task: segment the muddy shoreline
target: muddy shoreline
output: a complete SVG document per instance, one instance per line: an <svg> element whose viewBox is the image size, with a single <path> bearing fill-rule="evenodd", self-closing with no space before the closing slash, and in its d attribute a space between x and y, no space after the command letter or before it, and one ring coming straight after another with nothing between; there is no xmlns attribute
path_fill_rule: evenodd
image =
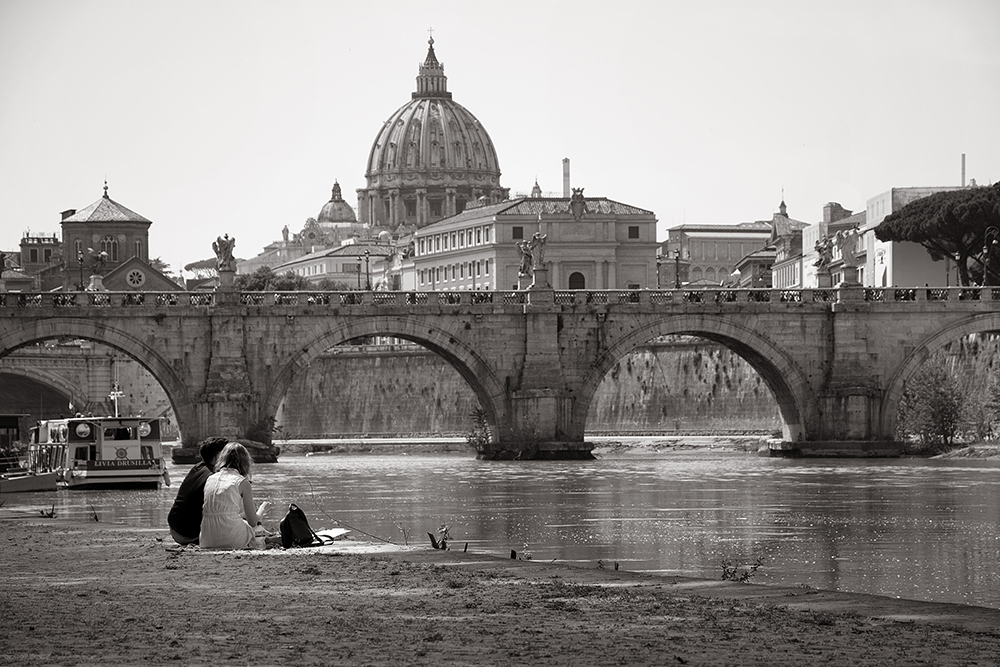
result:
<svg viewBox="0 0 1000 667"><path fill-rule="evenodd" d="M649 575L606 567L580 568L554 562L511 560L491 555L346 541L321 549L226 552L174 549L165 530L18 516L0 509L0 599L5 611L0 630L5 665L130 665L139 664L236 665L322 664L547 665L796 665L822 663L838 665L995 664L1000 652L1000 610L795 588Z"/></svg>

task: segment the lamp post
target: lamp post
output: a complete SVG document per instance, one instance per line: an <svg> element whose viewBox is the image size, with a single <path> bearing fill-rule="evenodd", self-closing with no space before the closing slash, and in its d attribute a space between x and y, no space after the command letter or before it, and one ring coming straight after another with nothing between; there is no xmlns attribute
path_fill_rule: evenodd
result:
<svg viewBox="0 0 1000 667"><path fill-rule="evenodd" d="M983 263L983 286L989 286L989 273L990 257L993 246L998 244L997 236L1000 235L1000 230L995 226L989 226L984 232Z"/></svg>
<svg viewBox="0 0 1000 667"><path fill-rule="evenodd" d="M116 419L119 415L119 407L118 403L119 399L123 397L124 393L120 389L119 383L116 380L113 384L112 390L109 394L109 399L113 400L114 406L115 415Z"/></svg>
<svg viewBox="0 0 1000 667"><path fill-rule="evenodd" d="M371 292L370 269L369 261L370 259L370 252L367 248L364 252L366 275L366 290Z"/></svg>
<svg viewBox="0 0 1000 667"><path fill-rule="evenodd" d="M680 289L681 283L679 273L681 253L680 247L674 251L675 253L675 282L674 289Z"/></svg>
<svg viewBox="0 0 1000 667"><path fill-rule="evenodd" d="M77 259L79 270L79 291L83 291L85 286L84 285L83 275L84 259L83 253L81 249L77 249Z"/></svg>

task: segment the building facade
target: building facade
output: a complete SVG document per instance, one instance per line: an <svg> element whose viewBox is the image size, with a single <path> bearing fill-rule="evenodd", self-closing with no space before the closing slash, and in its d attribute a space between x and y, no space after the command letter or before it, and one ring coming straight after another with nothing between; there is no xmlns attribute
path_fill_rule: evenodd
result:
<svg viewBox="0 0 1000 667"><path fill-rule="evenodd" d="M660 247L659 286L666 289L691 285L720 285L726 282L739 260L754 251L762 248L769 242L771 235L771 224L765 221L739 223L734 225L698 224L684 224L667 229L668 237Z"/></svg>
<svg viewBox="0 0 1000 667"><path fill-rule="evenodd" d="M522 198L470 208L457 215L417 230L414 235L413 269L415 290L509 290L526 286L522 276L523 254L518 244L529 241L538 233L544 240L544 263L551 286L556 289L636 289L656 287L656 219L652 212L605 198L584 197L581 189L568 198Z"/></svg>
<svg viewBox="0 0 1000 667"><path fill-rule="evenodd" d="M905 287L928 285L954 286L959 284L956 265L948 260L934 262L922 245L910 242L882 242L875 237L874 230L888 215L899 210L909 203L938 192L964 189L958 186L945 187L919 187L893 188L867 200L866 220L861 230L861 240L860 247L864 253L863 272L863 284L872 287L898 286Z"/></svg>

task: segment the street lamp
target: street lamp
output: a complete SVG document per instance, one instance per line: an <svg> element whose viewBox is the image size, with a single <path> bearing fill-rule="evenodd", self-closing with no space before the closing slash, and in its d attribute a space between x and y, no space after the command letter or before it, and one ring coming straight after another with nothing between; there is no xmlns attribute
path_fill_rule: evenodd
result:
<svg viewBox="0 0 1000 667"><path fill-rule="evenodd" d="M77 259L79 270L79 274L80 278L79 283L79 291L84 291L84 281L83 276L84 258L82 249L77 249Z"/></svg>
<svg viewBox="0 0 1000 667"><path fill-rule="evenodd" d="M118 403L119 399L123 397L124 393L120 389L119 383L116 380L113 384L112 392L111 390L108 397L113 401L114 405L115 417L117 418L119 415L119 407Z"/></svg>
<svg viewBox="0 0 1000 667"><path fill-rule="evenodd" d="M674 289L680 289L681 283L679 273L680 265L681 251L679 248L674 251L675 253L675 282Z"/></svg>
<svg viewBox="0 0 1000 667"><path fill-rule="evenodd" d="M989 286L989 272L990 256L992 251L992 247L998 244L997 238L1000 233L1000 229L994 226L989 226L984 233L984 246L983 251L984 257L983 262L984 266L983 273L983 286Z"/></svg>
<svg viewBox="0 0 1000 667"><path fill-rule="evenodd" d="M367 249L365 249L364 253L366 273L366 290L371 292L370 267L369 269L370 251Z"/></svg>

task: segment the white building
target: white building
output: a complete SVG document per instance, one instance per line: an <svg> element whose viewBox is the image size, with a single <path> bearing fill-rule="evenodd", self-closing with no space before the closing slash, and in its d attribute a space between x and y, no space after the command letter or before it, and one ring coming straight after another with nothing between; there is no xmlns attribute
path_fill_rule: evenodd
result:
<svg viewBox="0 0 1000 667"><path fill-rule="evenodd" d="M517 243L530 240L537 232L545 237L544 258L550 285L556 289L630 289L657 287L656 240L656 219L652 212L605 198L584 197L580 188L569 198L528 197L474 207L418 230L414 234L413 268L416 290L504 290L524 287L519 276L523 257Z"/></svg>

